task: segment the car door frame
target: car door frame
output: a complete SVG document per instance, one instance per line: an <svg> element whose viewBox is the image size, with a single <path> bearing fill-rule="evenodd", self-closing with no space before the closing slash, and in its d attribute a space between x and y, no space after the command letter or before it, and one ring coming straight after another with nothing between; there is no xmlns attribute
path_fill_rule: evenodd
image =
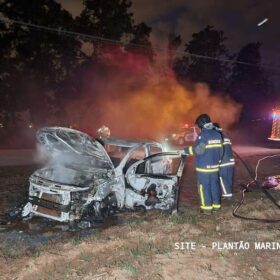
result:
<svg viewBox="0 0 280 280"><path fill-rule="evenodd" d="M138 161L129 167L125 175L124 173L127 182L131 185L129 181L128 176L132 169L135 169L134 174L136 176L137 176L136 172L137 166L145 161L149 160L154 157L163 156L176 156L181 158L180 161L180 163L176 174L172 175L168 175L160 174L156 175L147 173L141 174L137 174L140 176L138 177L143 177L145 174L148 178L169 179L173 180L174 176L175 177L177 178L177 182L179 185L179 182L182 176L185 164L185 160L184 159L180 154L179 152L161 152L163 153L159 153L151 155L143 159Z"/></svg>

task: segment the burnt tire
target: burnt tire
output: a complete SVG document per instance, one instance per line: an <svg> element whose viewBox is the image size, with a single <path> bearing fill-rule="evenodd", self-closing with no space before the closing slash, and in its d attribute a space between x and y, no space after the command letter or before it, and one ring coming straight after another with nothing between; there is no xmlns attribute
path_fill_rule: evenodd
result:
<svg viewBox="0 0 280 280"><path fill-rule="evenodd" d="M86 210L83 214L82 220L91 221L95 223L103 223L109 216L117 211L117 201L114 193L113 193L109 195L102 201L94 201L89 205L88 206Z"/></svg>
<svg viewBox="0 0 280 280"><path fill-rule="evenodd" d="M116 197L114 193L112 193L109 195L102 201L103 207L101 207L101 214L103 218L107 218L110 215L116 212L117 210L117 201Z"/></svg>

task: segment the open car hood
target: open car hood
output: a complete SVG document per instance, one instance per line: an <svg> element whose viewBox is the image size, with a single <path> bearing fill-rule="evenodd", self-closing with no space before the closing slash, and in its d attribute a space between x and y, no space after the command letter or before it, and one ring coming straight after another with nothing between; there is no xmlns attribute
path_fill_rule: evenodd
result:
<svg viewBox="0 0 280 280"><path fill-rule="evenodd" d="M46 127L38 130L36 136L39 143L43 146L45 150L49 152L53 155L59 155L64 154L73 155L77 154L79 158L84 157L93 159L96 162L107 167L111 167L113 170L113 165L107 153L101 144L86 134L82 132L73 129L61 127Z"/></svg>

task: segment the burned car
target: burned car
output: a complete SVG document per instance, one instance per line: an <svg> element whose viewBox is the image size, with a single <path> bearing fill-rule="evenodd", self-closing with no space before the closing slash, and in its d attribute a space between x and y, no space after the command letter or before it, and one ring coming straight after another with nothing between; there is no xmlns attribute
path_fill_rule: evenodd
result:
<svg viewBox="0 0 280 280"><path fill-rule="evenodd" d="M68 128L54 127L41 128L37 133L37 138L39 145L48 155L49 159L44 167L34 172L30 177L29 193L28 202L23 209L22 217L37 215L61 222L68 222L86 219L94 219L101 220L107 217L109 213L124 209L159 209L169 211L176 209L178 192L178 184L184 168L184 161L179 152L165 152L161 144L151 141L130 141L106 138L102 141L94 139L82 132Z"/></svg>

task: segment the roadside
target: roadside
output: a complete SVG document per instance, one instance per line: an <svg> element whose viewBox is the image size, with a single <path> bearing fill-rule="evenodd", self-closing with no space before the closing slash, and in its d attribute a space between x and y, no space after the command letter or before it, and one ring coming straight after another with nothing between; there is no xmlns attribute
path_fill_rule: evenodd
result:
<svg viewBox="0 0 280 280"><path fill-rule="evenodd" d="M279 242L279 225L267 225L235 219L231 215L232 205L225 205L223 211L212 216L208 217L200 215L195 208L183 205L179 215L170 216L159 212L141 213L121 213L121 220L126 222L120 225L112 225L92 232L90 236L82 237L78 234L73 238L48 243L33 251L25 250L24 244L19 240L5 251L1 250L0 279L144 279L197 279L198 273L200 279L225 279L225 277L232 279L279 279L280 273L279 262L280 250L254 250L255 242ZM270 204L265 202L265 198L258 195L251 195L243 210L248 215L276 217L278 213ZM250 248L245 250L212 249L215 243L221 244L242 241L250 243ZM192 242L196 244L194 250L187 249L186 244L183 250L177 250L175 245L179 242ZM1 243L3 247L3 239Z"/></svg>
<svg viewBox="0 0 280 280"><path fill-rule="evenodd" d="M40 163L40 159L36 149L21 149L1 150L0 148L0 167L11 166L17 166L32 165ZM258 155L267 155L279 153L280 155L280 148L265 148L261 146L241 145L236 145L232 147L241 156L245 156L245 157L249 156ZM181 150L183 147L178 146L173 148L176 150Z"/></svg>
<svg viewBox="0 0 280 280"><path fill-rule="evenodd" d="M36 150L30 149L25 149L15 150L11 149L13 150L0 150L0 167L9 166L16 166L31 165L36 163Z"/></svg>
<svg viewBox="0 0 280 280"><path fill-rule="evenodd" d="M35 170L37 166L9 166L0 168L0 211L3 223L0 227L0 279L126 279L197 279L198 273L200 279L279 279L280 275L279 259L280 255L280 249L267 248L258 250L254 248L256 242L280 243L279 224L271 224L251 222L234 218L231 213L239 198L239 189L240 183L247 183L250 179L246 171L238 160L235 175L235 196L232 202L223 201L223 207L222 211L211 216L204 216L198 213L198 197L196 191L196 180L192 159L188 159L183 178L180 209L180 214L171 216L158 211L144 213L136 212L128 212L120 213L112 217L104 224L92 229L77 231L69 231L67 225L51 223L44 219L35 219L31 221L5 224L4 210L25 200L28 187L28 177ZM279 219L279 211L263 194L254 191L247 194L245 203L241 210L242 214L255 217ZM270 175L280 174L280 158L267 159L261 166L259 174L260 178ZM211 248L216 246L241 241L250 243L250 249L233 250L225 248ZM255 154L245 157L245 161L254 168L257 161L264 156ZM181 242L192 242L196 245L194 250L186 248L186 244ZM274 196L280 201L280 192L273 192ZM178 244L185 249L178 250Z"/></svg>

